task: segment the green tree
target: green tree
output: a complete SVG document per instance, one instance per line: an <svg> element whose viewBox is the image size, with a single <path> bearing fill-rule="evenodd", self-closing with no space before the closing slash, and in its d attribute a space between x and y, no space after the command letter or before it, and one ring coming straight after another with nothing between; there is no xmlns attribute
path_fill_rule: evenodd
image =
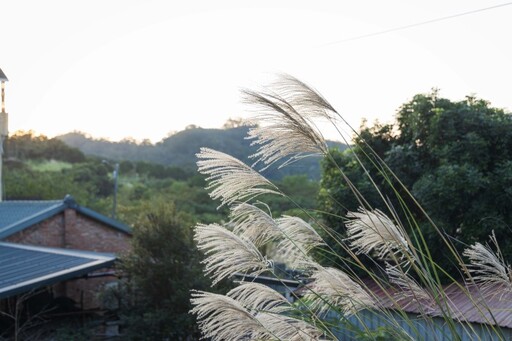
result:
<svg viewBox="0 0 512 341"><path fill-rule="evenodd" d="M74 148L69 146L60 140L55 138L50 139L43 135L37 135L32 131L25 132L23 131L17 131L6 140L5 145L6 158L26 160L27 159L48 159L59 160L74 163L85 161L85 156L78 148Z"/></svg>
<svg viewBox="0 0 512 341"><path fill-rule="evenodd" d="M384 169L379 169L378 160L364 162L365 169L359 166L355 159L369 153L371 147L412 193L445 234L454 240L455 246L462 250L464 245L478 241L485 242L492 229L500 241L510 241L510 228L512 224L512 166L512 116L501 109L494 108L486 101L468 97L463 101L455 102L442 98L435 91L426 95L417 95L398 110L395 123L387 125L363 126L352 150L343 153L333 152L332 157L337 160L342 170L374 208L383 208L383 202L369 182L367 174L371 175L388 200L399 211L402 204L398 198L406 198L405 190L396 182L382 175L390 172ZM339 217L344 216L347 211L356 209L359 205L352 195L350 189L339 176L340 172L328 158L323 161L323 175L319 199L320 209L326 212L323 216L330 226L339 227L339 232L343 233L343 223ZM445 259L440 249L443 244L438 233L431 231L430 225L412 202L406 199L405 205L413 210L419 224L423 228L433 255L437 255L436 261L447 267L451 267L450 260ZM512 256L512 243L503 242L503 250L506 257Z"/></svg>
<svg viewBox="0 0 512 341"><path fill-rule="evenodd" d="M190 216L176 211L174 204L165 203L161 201L146 206L135 225L132 243L132 252L123 259L123 268L127 276L127 293L121 313L126 321L127 333L130 339L145 340L168 339L179 340L196 334L195 318L187 312L191 309L189 298L191 289L206 288L209 284L203 276L199 262L199 254L193 242L192 220Z"/></svg>

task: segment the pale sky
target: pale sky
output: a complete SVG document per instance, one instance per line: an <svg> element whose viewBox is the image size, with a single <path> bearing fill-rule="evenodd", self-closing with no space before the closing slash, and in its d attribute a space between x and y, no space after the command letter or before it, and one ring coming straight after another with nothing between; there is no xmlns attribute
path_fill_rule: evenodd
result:
<svg viewBox="0 0 512 341"><path fill-rule="evenodd" d="M6 90L6 104L11 132L31 129L49 136L76 130L113 140L129 137L159 141L172 131L180 131L191 123L206 128L220 128L229 117L245 117L244 108L239 102L239 89L264 84L273 73L286 72L317 88L356 128L364 116L369 120L391 121L397 108L416 94L429 92L432 87L439 88L442 96L461 101L465 95L474 94L489 101L496 107L512 110L512 5L366 38L346 41L354 37L502 4L507 1L474 0L388 1L264 1L165 1L161 0L15 1L0 0L0 67L9 79Z"/></svg>

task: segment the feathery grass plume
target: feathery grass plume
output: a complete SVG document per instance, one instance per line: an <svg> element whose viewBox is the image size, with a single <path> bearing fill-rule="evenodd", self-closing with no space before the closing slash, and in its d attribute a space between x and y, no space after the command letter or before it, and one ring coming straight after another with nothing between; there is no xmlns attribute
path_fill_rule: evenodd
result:
<svg viewBox="0 0 512 341"><path fill-rule="evenodd" d="M273 313L276 314L291 311L293 308L285 297L273 289L266 285L249 282L242 282L242 284L228 292L227 296L228 296L238 301L243 306L250 311Z"/></svg>
<svg viewBox="0 0 512 341"><path fill-rule="evenodd" d="M336 268L324 267L318 266L317 270L313 273L311 277L313 281L309 286L309 288L304 297L307 301L311 302L311 308L318 311L319 314L323 314L333 308L340 311L346 316L354 314L363 309L375 309L378 307L377 303L369 293L359 284L344 272Z"/></svg>
<svg viewBox="0 0 512 341"><path fill-rule="evenodd" d="M243 91L245 102L253 106L259 112L248 122L257 125L249 129L247 139L253 139L252 145L258 145L258 151L249 157L256 159L255 164L262 162L266 165L263 169L284 158L289 157L280 167L284 166L297 160L311 155L326 154L328 150L325 140L319 130L315 128L314 118L325 118L331 121L335 120L334 109L319 93L293 77L288 75L281 75L279 81L270 86L269 90L259 92L248 90Z"/></svg>
<svg viewBox="0 0 512 341"><path fill-rule="evenodd" d="M317 91L308 85L289 74L281 73L273 83L269 87L272 91L283 98L295 108L297 112L305 117L312 117L325 118L329 120L336 120L338 113L330 103Z"/></svg>
<svg viewBox="0 0 512 341"><path fill-rule="evenodd" d="M299 341L326 340L330 340L323 335L323 332L314 326L302 320L284 315L274 314L270 314L265 312L261 312L256 315L257 320L269 330L270 330L273 336L269 340L280 340ZM255 337L251 340L268 340L262 338Z"/></svg>
<svg viewBox="0 0 512 341"><path fill-rule="evenodd" d="M314 248L325 244L322 238L312 226L300 218L286 215L275 220L282 234L279 242L276 248L280 253L281 257L287 260L288 264L293 268L302 268L312 263L308 256L309 252Z"/></svg>
<svg viewBox="0 0 512 341"><path fill-rule="evenodd" d="M238 235L245 237L252 241L255 245L259 247L280 236L280 231L276 222L271 216L257 206L246 203L241 203L233 206L230 213L231 221L233 224L233 232ZM269 210L268 206L264 204Z"/></svg>
<svg viewBox="0 0 512 341"><path fill-rule="evenodd" d="M317 328L303 321L274 312L250 311L243 306L238 300L228 296L199 291L193 291L191 301L194 306L190 313L197 314L198 324L202 332L204 337L218 340L318 340L322 334ZM238 292L239 296L249 299L244 293ZM257 305L265 304L263 302L258 302Z"/></svg>
<svg viewBox="0 0 512 341"><path fill-rule="evenodd" d="M377 257L382 260L388 260L393 259L392 255L401 262L402 261L408 262L413 256L409 248L409 245L406 239L406 233L401 227L394 224L392 220L379 210L368 210L361 207L358 212L348 212L346 216L350 219L346 224L348 237L346 239L351 241L350 245L357 254L370 254L374 249L377 253Z"/></svg>
<svg viewBox="0 0 512 341"><path fill-rule="evenodd" d="M376 335L361 311L368 309L396 329L396 334L409 339L408 331L419 338L425 337L423 325L418 325L418 319L409 317L401 299L417 305L427 328L432 328L434 338L439 330L448 337L460 335L455 307L441 285L442 274L457 284L456 279L435 264L414 212L407 207L409 197L441 236L452 255L463 264L460 255L382 159L360 135L356 141L364 146L359 153L354 153L356 162L365 170L367 161L394 191L403 211L395 213L376 180L367 172L369 180L390 212L394 213L392 220L381 211L363 208L347 214L347 238L340 244L352 260L336 254L334 249L327 250L335 262L358 266L372 278L377 276L358 259L359 254L369 254L387 262L386 271L390 283L402 290L396 298L387 291L385 302L378 301L379 292L372 292L357 275L355 271L348 274L335 268L325 268L316 263L309 254L314 247L325 243L311 226L298 218L285 216L276 220L260 206L247 203L262 194L269 193L285 196L279 189L252 168L258 164L264 169L283 159L282 167L294 161L313 154L329 155L325 140L315 124L315 120L321 118L331 122L343 138L343 133L335 119L344 120L321 95L295 78L284 75L272 87L260 92L247 90L243 92L246 101L258 110L248 137L258 149L251 157L255 160L253 167L223 153L205 147L197 154L199 171L206 176L211 198L221 200L221 205L232 206L231 217L234 233L216 224L197 226L195 236L199 249L205 252L205 271L216 282L237 273L256 275L271 269L267 260L257 247L276 245L296 268L305 269L304 275L312 274L300 310L271 289L259 284L245 282L224 296L202 292L194 292L192 302L204 335L215 340L313 340L325 337L312 321L334 338L338 335L327 322L324 314L331 309L358 320L370 337ZM485 285L503 283L512 289L512 270L504 261L500 251L495 255L491 248L477 243L463 253L472 261L466 268L469 277L474 276L475 281ZM360 189L349 178L335 158L330 157L362 207L371 207ZM399 219L406 220L414 230L411 241ZM420 279L416 282L404 268L415 272ZM441 330L433 317L444 319ZM389 308L389 299L398 305ZM377 283L385 291L379 279ZM471 331L473 327L461 327Z"/></svg>
<svg viewBox="0 0 512 341"><path fill-rule="evenodd" d="M197 244L198 249L204 252L207 257L202 261L205 265L205 273L211 276L214 285L224 278L232 276L235 273L241 273L253 275L258 275L268 269L268 262L253 243L246 239L237 235L221 226L214 224L206 225L202 224L198 224L195 229L195 233L194 238Z"/></svg>
<svg viewBox="0 0 512 341"><path fill-rule="evenodd" d="M269 340L271 336L259 321L236 300L227 296L200 291L193 291L191 302L194 307L190 312L197 315L198 325L202 332L205 338L211 338L214 340L250 340L254 335L267 336Z"/></svg>
<svg viewBox="0 0 512 341"><path fill-rule="evenodd" d="M310 126L306 119L293 112L293 108L286 103L279 103L282 99L278 98L274 98L269 94L260 94L252 93L253 101L259 101L260 103L269 102L268 106L275 105L275 110L281 113L281 116L261 114L249 123L258 125L249 129L247 138L253 140L250 144L258 146L257 152L249 156L256 160L253 166L261 162L265 165L262 170L284 158L289 157L280 167L282 167L302 158L313 155L318 155L327 153L328 148L324 139L318 131Z"/></svg>
<svg viewBox="0 0 512 341"><path fill-rule="evenodd" d="M489 245L485 246L478 242L463 251L463 255L469 258L470 264L466 264L469 280L474 280L476 283L481 285L484 290L498 283L503 290L512 291L512 270L510 265L506 263L504 259L495 236L494 231L491 232L490 239L496 250L496 254Z"/></svg>
<svg viewBox="0 0 512 341"><path fill-rule="evenodd" d="M412 278L397 265L392 265L388 263L386 265L386 273L388 276L390 283L397 285L400 289L394 296L397 302L402 302L406 300L410 303L417 303L424 313L429 313L434 311L436 302L435 298L424 288L422 287Z"/></svg>
<svg viewBox="0 0 512 341"><path fill-rule="evenodd" d="M196 154L199 160L197 163L199 172L208 176L206 180L210 184L205 188L211 192L209 194L212 199L221 199L221 205L229 205L236 201L248 201L262 194L273 194L282 195L275 185L243 162L227 154L207 148L201 148L200 153Z"/></svg>

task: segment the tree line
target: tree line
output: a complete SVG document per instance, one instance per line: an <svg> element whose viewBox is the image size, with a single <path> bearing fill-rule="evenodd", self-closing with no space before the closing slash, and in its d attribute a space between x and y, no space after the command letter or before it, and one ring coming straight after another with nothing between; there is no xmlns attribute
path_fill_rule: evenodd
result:
<svg viewBox="0 0 512 341"><path fill-rule="evenodd" d="M512 245L510 240L512 221L512 116L504 110L492 107L488 102L470 96L459 102L440 97L437 91L427 94L418 94L398 109L394 123L363 125L354 138L356 143L349 149L332 148L329 157L322 161L321 182L311 181L310 173L283 177L276 185L294 199L295 204L282 198L270 199L269 206L276 216L301 212L297 204L308 211L308 216L320 219L342 237L346 234L344 215L349 211L356 211L360 203L353 197L351 188L340 177L341 171L356 186L372 208L382 208L382 197L375 190L367 175L371 174L387 200L394 207L410 207L437 263L446 269L456 269L453 260L445 257L439 235L432 231L421 209L405 195L408 190L458 250L477 241L485 243L492 230L500 242L505 259L512 259ZM58 139L51 139L28 132L12 135L6 142L5 180L6 199L59 199L70 193L81 204L109 215L113 196L112 162L120 165L118 218L135 227L133 253L127 256L124 268L130 280L123 289L124 302L119 313L133 328L130 332L137 337L137 330L153 330L155 337L183 338L196 332L194 321L189 315L188 290L210 285L201 275L200 257L192 241L190 227L197 222L210 223L227 220L227 210L217 208L220 203L212 202L204 189L205 179L190 167L169 166L162 162L157 163L120 157L110 159L110 165L103 162L103 157L88 155ZM191 128L185 132L202 143L200 128ZM227 129L243 141L245 126ZM181 143L174 144L174 148L191 148L180 134ZM55 169L47 170L40 165L60 161ZM369 150L375 151L376 161L361 156L372 154ZM217 142L225 149L232 148L232 143ZM245 158L247 150L234 150ZM363 168L355 159L365 160ZM387 166L383 169L378 161L384 161ZM171 144L169 140L161 142L161 146ZM393 172L401 182L389 176ZM143 148L155 148L147 144ZM165 158L172 159L172 153Z"/></svg>
<svg viewBox="0 0 512 341"><path fill-rule="evenodd" d="M400 107L393 123L362 127L355 139L357 147L344 152L333 150L332 156L370 204L374 208L383 209L382 198L369 181L369 173L384 192L384 197L399 211L404 207L410 208L425 237L435 261L446 269L454 270L458 267L443 251L444 244L423 213L423 209L459 251L476 241L485 243L492 231L501 242L504 259L512 259L512 245L510 241L512 222L512 115L502 109L492 107L489 102L470 96L459 102L440 97L437 90L427 94L419 94ZM360 204L355 200L349 188L340 178L340 170L327 159L323 161L319 206L324 220L344 235L345 231L341 217L348 211L355 211ZM371 155L370 150L374 151L380 160L384 161L388 168L383 169L376 158L374 162L364 161L364 168L357 164L356 159L365 160L364 155ZM401 198L407 198L406 191L410 191L422 208L409 199L404 202ZM391 172L396 175L400 182L392 179Z"/></svg>
<svg viewBox="0 0 512 341"><path fill-rule="evenodd" d="M114 142L103 139L96 139L89 136L84 133L74 132L56 137L71 147L77 148L86 155L115 160L123 160L135 162L141 161L168 166L180 167L195 172L196 155L202 146L229 153L236 157L249 163L248 156L253 154L257 149L252 145L250 140L245 139L249 128L242 125L239 120L228 120L223 129L206 129L192 125L187 129L173 134L154 144L146 140L139 143L132 139L126 139L118 142ZM265 172L266 176L274 180L278 180L288 175L307 174L312 179L318 180L320 176L320 158L308 158L295 163L289 167L279 170L273 166ZM345 149L345 145L341 143L330 141L330 145Z"/></svg>
<svg viewBox="0 0 512 341"><path fill-rule="evenodd" d="M126 255L119 264L123 279L117 290L103 293L114 297L121 303L115 312L125 324L124 334L133 339L160 339L166 337L180 339L197 332L194 318L187 313L191 309L188 293L191 289L206 289L210 284L202 274L200 255L192 240L192 227L198 222L217 222L228 219L226 209L218 209L219 202L212 202L205 189L204 177L192 169L165 165L142 161L104 159L100 157L87 155L57 139L52 139L30 132L17 132L9 137L6 143L6 160L4 164L5 200L51 200L62 199L68 194L72 195L78 203L110 217L113 202L114 188L113 170L115 163L119 164L117 203L117 218L133 227L132 252ZM318 182L310 180L308 175L285 176L279 183L287 192L294 195L303 207L315 209ZM277 214L288 214L296 208L292 203L277 198L269 203ZM87 331L80 330L80 334L86 335Z"/></svg>

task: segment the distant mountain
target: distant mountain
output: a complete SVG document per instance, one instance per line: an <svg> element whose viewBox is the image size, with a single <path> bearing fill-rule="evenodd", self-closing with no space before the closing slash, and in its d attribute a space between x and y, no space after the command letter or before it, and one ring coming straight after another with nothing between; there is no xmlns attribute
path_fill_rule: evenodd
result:
<svg viewBox="0 0 512 341"><path fill-rule="evenodd" d="M201 147L206 147L227 153L248 163L252 162L246 158L255 152L255 148L250 146L250 141L246 139L248 128L244 126L228 129L214 129L192 128L177 133L164 139L156 144L152 144L148 142L138 143L132 140L123 140L119 142L113 142L102 139L95 139L77 131L56 137L70 146L80 149L84 154L97 156L113 160L143 161L186 168L195 168L196 156ZM275 167L266 171L265 175L274 179L293 174L306 174L313 179L320 179L320 157L307 158L279 170ZM341 150L345 149L346 145L336 142L329 142L330 146L337 147Z"/></svg>

